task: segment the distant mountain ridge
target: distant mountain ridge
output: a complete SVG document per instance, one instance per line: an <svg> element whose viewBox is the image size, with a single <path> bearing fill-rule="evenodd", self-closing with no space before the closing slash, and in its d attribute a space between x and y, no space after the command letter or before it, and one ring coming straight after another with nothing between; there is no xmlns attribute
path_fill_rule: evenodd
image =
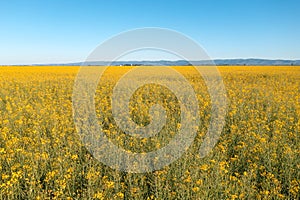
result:
<svg viewBox="0 0 300 200"><path fill-rule="evenodd" d="M51 64L34 64L33 66L41 65L42 66L50 65L51 66L78 66L82 65L103 66L107 66L111 65L116 66L141 66L139 65L146 66L187 66L192 64L195 65L212 65L212 62L213 63L218 66L227 65L254 66L282 66L280 65L287 66L300 66L300 60L283 60L279 59L277 60L261 59L257 59L252 58L248 59L221 59L209 60L193 61L189 62L185 60L180 60L172 61L168 60L148 61L116 61L112 62L106 61L79 62L75 63Z"/></svg>

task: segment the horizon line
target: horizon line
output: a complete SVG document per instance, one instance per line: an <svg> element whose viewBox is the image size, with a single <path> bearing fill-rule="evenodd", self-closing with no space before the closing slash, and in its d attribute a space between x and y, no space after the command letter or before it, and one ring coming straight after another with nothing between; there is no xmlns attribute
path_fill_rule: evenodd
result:
<svg viewBox="0 0 300 200"><path fill-rule="evenodd" d="M127 64L130 64L130 62L180 62L184 61L189 62L206 62L213 61L211 62L218 61L226 61L243 60L248 61L246 60L251 60L270 61L276 61L295 62L300 62L300 58L298 59L286 59L280 58L276 59L266 58L256 58L250 57L248 58L221 58L202 60L189 60L191 61L181 59L175 60L167 60L162 59L158 60L127 60L107 61L103 61L99 60L91 61L74 61L66 62L46 63L41 63L21 64L0 64L0 66L35 66L58 65L70 65L96 62L107 62L114 63L123 62ZM244 64L246 63L242 63L240 64Z"/></svg>

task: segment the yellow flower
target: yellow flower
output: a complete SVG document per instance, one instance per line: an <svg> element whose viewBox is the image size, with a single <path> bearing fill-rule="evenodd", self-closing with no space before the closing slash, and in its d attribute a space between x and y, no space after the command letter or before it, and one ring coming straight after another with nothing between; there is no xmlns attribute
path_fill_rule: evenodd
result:
<svg viewBox="0 0 300 200"><path fill-rule="evenodd" d="M207 171L209 169L209 165L205 164L204 164L200 166L200 170Z"/></svg>
<svg viewBox="0 0 300 200"><path fill-rule="evenodd" d="M198 187L194 187L192 188L193 192L197 192L200 191L200 188Z"/></svg>
<svg viewBox="0 0 300 200"><path fill-rule="evenodd" d="M112 181L107 181L105 184L108 189L114 188L115 183Z"/></svg>
<svg viewBox="0 0 300 200"><path fill-rule="evenodd" d="M95 199L104 200L104 196L102 192L98 192L94 194L94 197Z"/></svg>
<svg viewBox="0 0 300 200"><path fill-rule="evenodd" d="M203 183L203 181L204 180L200 179L196 181L197 186L198 185L202 185Z"/></svg>
<svg viewBox="0 0 300 200"><path fill-rule="evenodd" d="M117 198L118 197L122 199L124 198L124 193L120 192L118 192L117 194Z"/></svg>

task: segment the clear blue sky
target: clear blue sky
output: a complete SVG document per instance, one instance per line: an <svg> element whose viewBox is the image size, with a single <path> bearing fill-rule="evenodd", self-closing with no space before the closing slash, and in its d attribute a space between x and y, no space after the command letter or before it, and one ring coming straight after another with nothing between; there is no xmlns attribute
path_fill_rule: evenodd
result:
<svg viewBox="0 0 300 200"><path fill-rule="evenodd" d="M105 0L92 1L76 0L72 1L52 0L45 1L39 0L6 0L0 2L0 64L56 63L81 61L85 59L94 48L107 39L120 32L136 28L149 27L159 27L172 29L183 33L191 37L204 47L209 55L213 58L239 58L300 59L300 0L185 0L150 0L146 1L138 0Z"/></svg>

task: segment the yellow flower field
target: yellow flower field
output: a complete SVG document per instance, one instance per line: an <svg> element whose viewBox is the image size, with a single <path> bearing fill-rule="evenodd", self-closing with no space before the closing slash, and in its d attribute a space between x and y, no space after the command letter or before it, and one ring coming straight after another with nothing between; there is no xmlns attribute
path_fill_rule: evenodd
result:
<svg viewBox="0 0 300 200"><path fill-rule="evenodd" d="M226 66L218 67L223 79L227 94L229 107L226 118L226 123L219 141L210 154L204 158L200 158L198 151L209 124L211 103L207 89L200 75L191 67L173 67L188 80L196 93L199 105L201 122L194 142L181 158L161 170L139 174L120 172L109 167L94 159L81 142L74 126L72 106L72 91L79 67L9 67L0 67L0 199L300 199L300 67L282 67ZM132 67L110 67L101 78L95 97L96 114L105 133L114 144L133 152L148 152L165 146L177 132L180 125L179 103L173 93L162 87L149 84L141 88L133 95L131 105L131 116L136 123L143 125L149 123L149 105L154 102L160 103L167 110L168 122L162 132L153 137L141 139L128 136L117 127L111 115L111 97L113 88L123 74L129 71Z"/></svg>

